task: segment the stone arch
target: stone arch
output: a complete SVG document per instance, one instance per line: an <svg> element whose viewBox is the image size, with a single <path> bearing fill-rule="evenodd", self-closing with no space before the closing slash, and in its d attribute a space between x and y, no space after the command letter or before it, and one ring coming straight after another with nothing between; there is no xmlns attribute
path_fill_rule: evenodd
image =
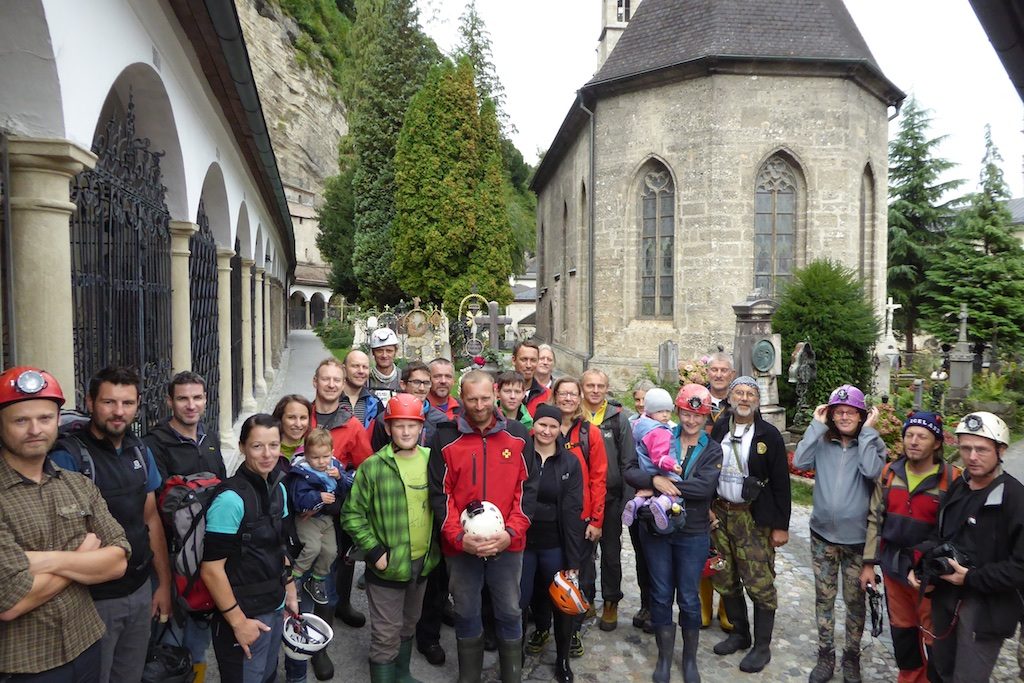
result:
<svg viewBox="0 0 1024 683"><path fill-rule="evenodd" d="M165 199L171 218L178 220L192 220L188 208L188 195L183 157L174 114L169 96L159 74L149 64L135 63L123 68L110 87L96 123L94 134L103 130L111 116L123 116L130 100L134 109L136 137L150 140L150 150L163 153L160 163L161 178L166 189Z"/></svg>
<svg viewBox="0 0 1024 683"><path fill-rule="evenodd" d="M226 188L223 172L218 162L212 162L209 167L203 182L201 197L211 229L219 247L224 248L232 248L230 215L228 206Z"/></svg>
<svg viewBox="0 0 1024 683"><path fill-rule="evenodd" d="M765 289L767 295L773 297L778 294L779 286L788 281L793 271L806 263L808 236L806 215L808 188L804 166L792 151L784 147L777 147L764 157L754 170L750 195L753 201L752 276L752 287Z"/></svg>
<svg viewBox="0 0 1024 683"><path fill-rule="evenodd" d="M262 227L262 223L258 223L256 232L254 252L254 258L256 268L265 268L265 236Z"/></svg>
<svg viewBox="0 0 1024 683"><path fill-rule="evenodd" d="M308 309L309 303L304 292L300 290L296 290L291 292L288 298L288 307L289 325L290 329L307 329L308 325Z"/></svg>
<svg viewBox="0 0 1024 683"><path fill-rule="evenodd" d="M0 92L4 93L3 102L0 106L0 127L28 137L53 138L64 138L66 134L61 91L58 71L44 6L42 0L21 0L5 4L0 29L0 45L4 46L3 57L0 61Z"/></svg>
<svg viewBox="0 0 1024 683"><path fill-rule="evenodd" d="M239 255L247 259L252 259L253 253L253 243L247 206L245 201L242 201L238 213L235 236L236 238L235 243L240 246L240 250Z"/></svg>
<svg viewBox="0 0 1024 683"><path fill-rule="evenodd" d="M309 316L309 320L310 326L314 327L324 320L326 312L326 302L323 294L319 292L315 292L310 298L309 305L310 309Z"/></svg>

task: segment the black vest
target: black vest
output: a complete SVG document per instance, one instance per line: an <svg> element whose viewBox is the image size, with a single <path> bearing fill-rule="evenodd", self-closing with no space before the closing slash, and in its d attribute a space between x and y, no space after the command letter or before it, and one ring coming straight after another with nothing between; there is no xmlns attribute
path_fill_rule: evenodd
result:
<svg viewBox="0 0 1024 683"><path fill-rule="evenodd" d="M152 451L158 467L164 478L176 475L190 475L202 472L209 472L216 475L222 480L226 478L225 466L220 448L218 435L214 433L206 433L200 445L181 439L166 422L162 422L148 432L144 439Z"/></svg>
<svg viewBox="0 0 1024 683"><path fill-rule="evenodd" d="M153 554L149 542L149 531L144 518L147 472L145 459L147 446L137 437L126 432L119 454L108 439L98 439L87 429L82 429L56 446L68 451L76 458L76 444L66 442L70 439L89 451L92 460L93 478L115 520L123 527L131 548L131 554L125 575L119 579L91 586L90 591L94 601L123 597L131 594L149 579Z"/></svg>
<svg viewBox="0 0 1024 683"><path fill-rule="evenodd" d="M282 475L275 470L266 481L242 465L235 474L222 484L223 489L233 491L242 499L244 513L238 529L236 551L225 560L225 572L241 609L249 617L270 613L278 609L285 597L284 579L285 563L285 536L283 532L284 496L280 483Z"/></svg>

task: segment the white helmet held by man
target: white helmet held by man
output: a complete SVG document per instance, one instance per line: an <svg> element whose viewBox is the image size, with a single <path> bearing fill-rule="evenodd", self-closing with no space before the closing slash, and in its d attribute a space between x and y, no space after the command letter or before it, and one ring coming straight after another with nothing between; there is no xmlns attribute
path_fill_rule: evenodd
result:
<svg viewBox="0 0 1024 683"><path fill-rule="evenodd" d="M371 350L389 346L399 346L399 340L395 332L389 328L379 328L373 331L370 336L370 346Z"/></svg>
<svg viewBox="0 0 1024 683"><path fill-rule="evenodd" d="M467 535L471 535L484 537L493 535L505 529L505 524L502 513L494 504L488 501L472 501L466 506L465 510L461 513L460 520L464 531Z"/></svg>
<svg viewBox="0 0 1024 683"><path fill-rule="evenodd" d="M1005 446L1010 444L1010 433L1006 424L1002 419L990 412L978 411L969 414L963 417L958 424L955 431L957 435L968 434L985 437Z"/></svg>

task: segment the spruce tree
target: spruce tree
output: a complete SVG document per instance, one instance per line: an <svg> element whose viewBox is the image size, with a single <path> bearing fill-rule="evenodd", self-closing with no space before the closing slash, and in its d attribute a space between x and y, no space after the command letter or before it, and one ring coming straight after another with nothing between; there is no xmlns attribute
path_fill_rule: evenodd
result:
<svg viewBox="0 0 1024 683"><path fill-rule="evenodd" d="M352 264L352 255L354 240L354 200L352 185L356 163L350 136L345 135L339 142L339 174L325 179L324 202L317 211L318 229L316 245L322 255L332 266L330 281L333 291L340 293L350 300L358 298L358 288Z"/></svg>
<svg viewBox="0 0 1024 683"><path fill-rule="evenodd" d="M956 225L939 249L934 264L927 272L929 287L927 300L922 308L923 327L943 340L953 341L957 334L956 316L962 302L967 305L969 318L968 333L972 342L990 342L1002 353L1016 353L1024 349L1024 250L1011 229L1012 217L1006 205L1009 195L999 164L1002 160L992 139L990 127L985 128L985 149L979 191L970 196L968 205L957 217Z"/></svg>
<svg viewBox="0 0 1024 683"><path fill-rule="evenodd" d="M943 201L943 195L961 185L961 180L939 182L939 177L956 164L934 156L934 149L942 142L944 136L928 139L927 132L931 120L927 110L921 109L913 97L903 107L898 134L889 144L888 268L887 275L889 294L903 307L897 312L895 325L904 330L907 352L913 352L914 338L927 290L925 274L931 264L934 247L941 242L950 224L953 211L950 201Z"/></svg>

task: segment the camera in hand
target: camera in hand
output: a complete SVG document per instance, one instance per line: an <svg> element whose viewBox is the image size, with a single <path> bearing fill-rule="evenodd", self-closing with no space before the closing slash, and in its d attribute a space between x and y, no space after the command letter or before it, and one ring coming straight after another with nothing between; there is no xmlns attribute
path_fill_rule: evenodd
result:
<svg viewBox="0 0 1024 683"><path fill-rule="evenodd" d="M950 561L955 560L963 567L972 567L970 559L965 553L951 543L946 542L934 547L923 555L914 570L917 578L923 585L929 579L955 573Z"/></svg>

